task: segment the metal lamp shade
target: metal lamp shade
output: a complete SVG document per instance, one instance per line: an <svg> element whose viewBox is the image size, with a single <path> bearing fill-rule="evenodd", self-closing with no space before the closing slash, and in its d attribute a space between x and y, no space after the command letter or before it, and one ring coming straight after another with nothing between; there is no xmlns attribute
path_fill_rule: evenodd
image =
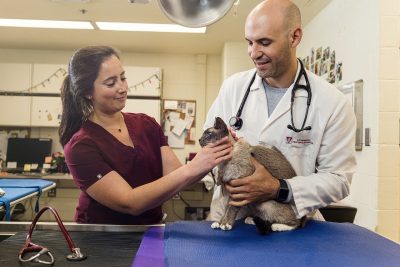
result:
<svg viewBox="0 0 400 267"><path fill-rule="evenodd" d="M235 2L237 0L157 0L159 5L161 9L166 15L169 19L176 23L186 27L203 27L214 23L223 17L228 12Z"/></svg>

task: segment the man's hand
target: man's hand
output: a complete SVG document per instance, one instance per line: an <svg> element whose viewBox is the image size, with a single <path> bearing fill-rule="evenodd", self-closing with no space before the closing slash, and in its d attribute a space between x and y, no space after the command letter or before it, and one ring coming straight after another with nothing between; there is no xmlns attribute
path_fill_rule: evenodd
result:
<svg viewBox="0 0 400 267"><path fill-rule="evenodd" d="M256 201L265 201L277 198L276 197L277 192L279 189L279 181L275 178L259 163L252 156L251 160L255 167L255 171L252 175L238 179L233 180L228 183L225 186L230 195L231 200L230 200L229 204L235 206L243 206Z"/></svg>

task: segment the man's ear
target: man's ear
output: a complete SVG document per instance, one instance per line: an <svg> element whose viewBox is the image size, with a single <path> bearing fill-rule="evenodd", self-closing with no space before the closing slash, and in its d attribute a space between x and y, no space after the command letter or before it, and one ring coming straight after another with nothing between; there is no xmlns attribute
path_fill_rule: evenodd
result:
<svg viewBox="0 0 400 267"><path fill-rule="evenodd" d="M302 38L302 29L300 28L295 28L291 33L290 37L291 45L294 48L298 46Z"/></svg>

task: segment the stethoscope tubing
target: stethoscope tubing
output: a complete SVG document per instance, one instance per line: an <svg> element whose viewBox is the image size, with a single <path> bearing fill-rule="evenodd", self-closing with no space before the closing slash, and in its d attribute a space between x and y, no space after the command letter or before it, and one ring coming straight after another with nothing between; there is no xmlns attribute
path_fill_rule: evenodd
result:
<svg viewBox="0 0 400 267"><path fill-rule="evenodd" d="M291 107L290 105L291 113L291 123L287 127L295 132L300 132L306 130L311 130L311 126L304 127L307 120L309 111L309 107L311 103L312 98L312 94L310 85L308 77L304 68L303 63L299 59L300 65L300 71L297 77L292 90L291 99ZM293 106L294 102L295 94L298 89L304 89L307 93L307 102L306 111L302 125L300 129L296 128L294 124L293 117ZM241 119L241 115L245 104L247 100L251 87L255 80L257 74L257 70L252 77L249 83L240 105L236 114L236 116L229 118L229 124L232 128L236 130L240 130L243 124L243 120ZM301 86L299 83L302 76L304 77L306 84Z"/></svg>

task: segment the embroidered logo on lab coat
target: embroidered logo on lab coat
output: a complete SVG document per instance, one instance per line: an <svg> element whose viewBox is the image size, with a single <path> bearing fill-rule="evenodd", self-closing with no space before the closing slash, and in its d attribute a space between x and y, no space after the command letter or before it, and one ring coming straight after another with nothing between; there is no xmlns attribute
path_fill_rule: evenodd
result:
<svg viewBox="0 0 400 267"><path fill-rule="evenodd" d="M313 142L309 139L303 139L290 137L286 137L286 143L289 144L313 144Z"/></svg>

